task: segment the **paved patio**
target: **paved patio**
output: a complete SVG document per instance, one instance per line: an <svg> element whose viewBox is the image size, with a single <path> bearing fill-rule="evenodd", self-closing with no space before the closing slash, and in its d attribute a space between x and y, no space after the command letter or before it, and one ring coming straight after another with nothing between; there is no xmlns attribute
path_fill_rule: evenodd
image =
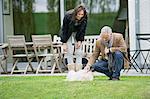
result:
<svg viewBox="0 0 150 99"><path fill-rule="evenodd" d="M6 74L0 74L0 76L66 76L67 75L67 71L66 71L62 73L56 73L52 74L48 73L43 73L35 74L30 72L26 74L21 73L17 74L15 74L11 75L10 73ZM143 69L143 74L139 69L138 72L134 69L130 69L127 73L127 69L126 71L122 70L121 72L121 76L150 76L150 70L146 71L148 70L147 69ZM7 69L9 73L11 70L12 65L13 64L9 63L7 68L9 69ZM96 72L94 72L94 75L97 76L104 76L104 74ZM26 66L26 63L20 63L21 67L20 66L20 70L22 66L23 68L25 64ZM34 70L37 66L37 63L33 63ZM0 67L0 73L2 71ZM145 72L147 71L147 73Z"/></svg>

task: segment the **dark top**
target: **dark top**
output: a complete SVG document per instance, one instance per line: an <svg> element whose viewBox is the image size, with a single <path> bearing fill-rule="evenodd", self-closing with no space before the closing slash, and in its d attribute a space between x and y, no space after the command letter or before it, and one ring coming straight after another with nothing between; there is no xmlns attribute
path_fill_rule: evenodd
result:
<svg viewBox="0 0 150 99"><path fill-rule="evenodd" d="M62 30L60 37L61 37L61 41L64 43L66 43L73 32L76 32L76 36L75 37L76 41L84 41L85 31L87 24L87 17L83 20L81 21L83 22L77 21L76 23L76 21L72 19L73 14L72 13L68 13L64 16Z"/></svg>

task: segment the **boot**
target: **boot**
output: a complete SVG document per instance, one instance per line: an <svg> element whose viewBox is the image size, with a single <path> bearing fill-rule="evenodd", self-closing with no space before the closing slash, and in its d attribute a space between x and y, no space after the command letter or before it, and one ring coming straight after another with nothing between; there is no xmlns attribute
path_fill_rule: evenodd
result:
<svg viewBox="0 0 150 99"><path fill-rule="evenodd" d="M76 72L80 70L82 70L82 64L76 64L75 69Z"/></svg>
<svg viewBox="0 0 150 99"><path fill-rule="evenodd" d="M72 71L71 70L75 71L75 64L69 64L67 65L68 67L68 71Z"/></svg>

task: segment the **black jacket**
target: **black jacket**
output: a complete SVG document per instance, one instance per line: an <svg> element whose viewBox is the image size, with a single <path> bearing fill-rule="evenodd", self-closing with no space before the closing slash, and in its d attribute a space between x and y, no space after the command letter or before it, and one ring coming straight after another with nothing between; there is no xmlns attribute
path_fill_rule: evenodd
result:
<svg viewBox="0 0 150 99"><path fill-rule="evenodd" d="M74 38L78 41L84 41L85 32L87 24L87 17L81 22L75 22L75 20L72 20L72 16L73 14L68 13L64 16L62 29L60 37L61 37L61 41L64 43L66 43L73 32L76 32L76 37Z"/></svg>

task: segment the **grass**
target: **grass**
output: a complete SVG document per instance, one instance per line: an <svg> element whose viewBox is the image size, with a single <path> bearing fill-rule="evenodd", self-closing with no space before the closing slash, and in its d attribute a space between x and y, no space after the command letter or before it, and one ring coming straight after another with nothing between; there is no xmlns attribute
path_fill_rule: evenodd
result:
<svg viewBox="0 0 150 99"><path fill-rule="evenodd" d="M150 77L129 77L123 76L120 81L108 81L106 76L95 76L94 81L78 82L71 82L65 81L65 77L63 76L30 76L28 77L0 77L0 98L3 99L149 99L150 97Z"/></svg>

